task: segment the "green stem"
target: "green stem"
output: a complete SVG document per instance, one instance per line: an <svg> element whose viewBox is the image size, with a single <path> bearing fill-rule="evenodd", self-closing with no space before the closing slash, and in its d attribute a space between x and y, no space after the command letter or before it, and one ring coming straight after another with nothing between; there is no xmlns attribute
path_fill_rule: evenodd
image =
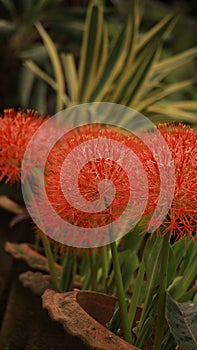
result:
<svg viewBox="0 0 197 350"><path fill-rule="evenodd" d="M37 235L35 237L35 241L34 248L37 253L39 250L40 237Z"/></svg>
<svg viewBox="0 0 197 350"><path fill-rule="evenodd" d="M135 284L131 300L130 304L129 315L128 313L130 329L132 327L136 312L140 295L140 291L142 286L145 270L144 261L142 260L140 264L140 266L135 283Z"/></svg>
<svg viewBox="0 0 197 350"><path fill-rule="evenodd" d="M85 270L84 268L82 273L81 271L82 279L82 289L85 290L89 290L91 287L91 274L90 259L89 254L86 252L84 255L82 265L84 264L85 266Z"/></svg>
<svg viewBox="0 0 197 350"><path fill-rule="evenodd" d="M193 260L191 257L192 262L188 265L186 270L184 272L182 277L181 275L179 280L178 280L170 286L168 287L168 291L173 298L177 300L181 299L187 291L189 287L195 279L196 278L197 264L197 254L195 254Z"/></svg>
<svg viewBox="0 0 197 350"><path fill-rule="evenodd" d="M64 260L62 265L62 269L60 281L60 285L61 291L69 291L73 289L73 278L75 271L76 264L75 262L75 258L71 251L68 250L65 255Z"/></svg>
<svg viewBox="0 0 197 350"><path fill-rule="evenodd" d="M95 291L97 290L97 275L96 264L96 260L95 251L92 251L91 256L90 254L90 259L91 275L91 289Z"/></svg>
<svg viewBox="0 0 197 350"><path fill-rule="evenodd" d="M168 235L165 235L163 239L162 249L161 254L160 277L159 293L158 298L158 306L157 319L155 336L153 346L153 350L159 350L161 349L164 331L165 315L165 303L166 297L167 277L168 258L169 254L169 246Z"/></svg>
<svg viewBox="0 0 197 350"><path fill-rule="evenodd" d="M103 271L102 272L103 286L105 289L106 278L107 280L108 274L108 259L107 250L106 246L105 246L101 248L102 258L102 267Z"/></svg>
<svg viewBox="0 0 197 350"><path fill-rule="evenodd" d="M69 256L69 252L66 252L66 253L63 260L61 266L62 264L62 268L60 280L60 287L61 291L65 291L66 289L67 280L68 272L68 266Z"/></svg>
<svg viewBox="0 0 197 350"><path fill-rule="evenodd" d="M50 272L52 280L53 283L56 288L59 289L59 283L57 275L57 271L55 265L55 263L51 249L51 247L48 239L47 236L43 233L41 237L45 253L45 254L47 258ZM28 182L28 184L26 184L26 191L28 192L29 196L29 197L32 201L33 204L34 202L34 206L35 210L37 208L36 205L34 198L32 195L31 187ZM39 213L37 210L37 214L39 218Z"/></svg>
<svg viewBox="0 0 197 350"><path fill-rule="evenodd" d="M51 249L50 244L46 235L44 234L42 234L42 241L44 248L45 252L48 262L51 276L52 280L53 283L56 288L59 289L59 283L57 275L57 270L55 266L55 263Z"/></svg>
<svg viewBox="0 0 197 350"><path fill-rule="evenodd" d="M91 274L90 269L86 275L83 280L82 287L83 290L88 290L92 288L90 288L91 286Z"/></svg>
<svg viewBox="0 0 197 350"><path fill-rule="evenodd" d="M145 321L145 317L147 316L147 309L148 309L153 297L154 289L158 276L158 272L160 256L162 248L162 245L160 245L159 249L154 265L150 280L148 284L147 289L145 295L146 295L142 311L140 318L139 324L139 328L140 330Z"/></svg>
<svg viewBox="0 0 197 350"><path fill-rule="evenodd" d="M123 285L123 284L120 267L116 242L112 242L110 245L111 249L113 265L115 276L116 285L120 311L122 325L124 338L128 343L132 343L131 329L130 329L128 316L127 307Z"/></svg>
<svg viewBox="0 0 197 350"><path fill-rule="evenodd" d="M192 262L185 271L183 275L183 279L182 281L183 285L182 285L184 293L185 292L186 292L192 282L195 278L196 277L197 265L197 253L194 254L194 259L193 257Z"/></svg>

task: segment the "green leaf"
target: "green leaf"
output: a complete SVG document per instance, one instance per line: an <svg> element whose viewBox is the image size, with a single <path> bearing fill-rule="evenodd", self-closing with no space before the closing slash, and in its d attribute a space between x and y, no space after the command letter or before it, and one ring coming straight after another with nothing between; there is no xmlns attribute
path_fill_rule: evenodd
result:
<svg viewBox="0 0 197 350"><path fill-rule="evenodd" d="M121 320L120 309L118 305L118 302L117 305L115 309L114 313L111 319L106 326L107 326L108 329L112 332L116 334L117 334L117 333L119 329L121 324Z"/></svg>
<svg viewBox="0 0 197 350"><path fill-rule="evenodd" d="M125 50L123 50L123 44L125 36L125 28L123 28L123 29L119 35L113 47L111 52L108 57L106 64L104 67L101 77L97 83L90 97L90 102L97 100L97 101L101 101L109 90L113 81L117 76L122 68L125 57Z"/></svg>
<svg viewBox="0 0 197 350"><path fill-rule="evenodd" d="M191 111L197 111L197 101L193 101L184 100L180 101L175 101L173 102L173 106L178 109L181 109Z"/></svg>
<svg viewBox="0 0 197 350"><path fill-rule="evenodd" d="M166 311L167 319L172 333L178 345L180 346L181 350L197 350L197 303L193 302L180 303L176 302L167 292Z"/></svg>
<svg viewBox="0 0 197 350"><path fill-rule="evenodd" d="M37 22L36 27L45 45L49 55L54 71L54 73L57 85L57 105L56 110L57 112L63 109L64 106L63 101L63 97L65 93L65 90L64 81L62 68L59 56L56 48L55 45L50 37L41 24L42 23L38 23Z"/></svg>
<svg viewBox="0 0 197 350"><path fill-rule="evenodd" d="M140 229L139 225L136 225L135 229L127 234L127 235L123 237L122 241L123 243L123 249L129 249L131 252L136 251L136 252L138 251L140 246L142 242L145 238L145 236L144 235L140 235L141 231L141 227Z"/></svg>
<svg viewBox="0 0 197 350"><path fill-rule="evenodd" d="M109 54L102 72L101 76L96 85L90 97L90 101L99 101L103 100L108 93L113 90L116 95L116 89L112 89L114 83L117 88L120 84L120 78L128 77L128 71L130 68L134 54L134 45L138 34L137 30L139 25L139 9L137 5L138 1L134 0L131 4L131 10L129 13L127 24L123 27L116 39ZM110 96L110 101L113 102L114 97ZM132 19L135 18L135 20Z"/></svg>
<svg viewBox="0 0 197 350"><path fill-rule="evenodd" d="M130 285L131 281L132 280L134 271L139 267L139 261L136 252L132 252L129 250L125 250L119 254L119 259L120 263L121 271L122 278L125 291L127 291Z"/></svg>
<svg viewBox="0 0 197 350"><path fill-rule="evenodd" d="M39 111L39 113L47 114L47 107L46 103L47 95L47 89L46 84L42 81L37 81L36 85L34 87L33 91L32 100L31 104L33 105L35 109Z"/></svg>
<svg viewBox="0 0 197 350"><path fill-rule="evenodd" d="M30 60L28 60L24 62L24 65L30 69L33 72L41 79L43 80L56 91L58 90L58 85L54 79L52 78L46 73L37 65L32 61ZM69 105L70 103L70 101L65 92L62 96L61 94L61 98L65 105Z"/></svg>
<svg viewBox="0 0 197 350"><path fill-rule="evenodd" d="M76 260L73 254L73 253L68 250L65 255L63 261L61 274L60 279L60 287L61 291L70 291L74 288L73 287L76 271Z"/></svg>
<svg viewBox="0 0 197 350"><path fill-rule="evenodd" d="M21 107L25 108L29 105L30 107L30 99L32 91L33 85L33 84L35 77L34 73L26 67L24 65L21 70L19 83L19 95Z"/></svg>
<svg viewBox="0 0 197 350"><path fill-rule="evenodd" d="M172 283L168 288L168 292L169 292L171 296L177 300L181 300L181 298L185 296L185 295L191 288L196 278L197 274L197 255L196 246L194 246L194 250L191 255L189 262L184 270L184 271L183 275L179 276L176 277Z"/></svg>
<svg viewBox="0 0 197 350"><path fill-rule="evenodd" d="M17 29L15 24L14 23L7 20L2 20L4 19L0 20L0 33L3 34L11 34L17 30L15 29Z"/></svg>
<svg viewBox="0 0 197 350"><path fill-rule="evenodd" d="M78 83L78 78L74 58L72 54L61 54L61 57L66 79L68 91L71 101L77 101L78 91L79 86Z"/></svg>
<svg viewBox="0 0 197 350"><path fill-rule="evenodd" d="M196 124L196 113L188 112L190 111L185 111L184 109L178 108L176 106L173 102L165 101L161 101L163 102L158 102L154 104L147 107L146 111L152 115L160 115L169 117L172 120L183 121L187 123Z"/></svg>
<svg viewBox="0 0 197 350"><path fill-rule="evenodd" d="M147 46L151 43L156 42L158 43L166 37L172 29L172 28L175 24L176 20L174 15L169 15L164 18L146 33L142 40L140 41L136 50L137 54L137 56L141 54L141 53L144 49Z"/></svg>
<svg viewBox="0 0 197 350"><path fill-rule="evenodd" d="M182 290L182 286L183 276L177 276L173 281L168 287L167 290L170 295L174 298L178 299L179 297L183 295Z"/></svg>
<svg viewBox="0 0 197 350"><path fill-rule="evenodd" d="M46 82L50 86L55 90L57 89L57 84L52 77L51 77L41 69L40 69L38 65L37 65L31 60L26 60L24 63L24 65L28 68L40 78Z"/></svg>
<svg viewBox="0 0 197 350"><path fill-rule="evenodd" d="M126 291L127 291L130 285L131 281L132 280L134 271L139 267L139 261L136 252L132 252L129 250L123 250L125 251L119 253L119 260L121 271L123 282L125 292ZM107 293L110 294L114 292L115 284L115 279L114 270L112 270L112 271L109 278L107 289Z"/></svg>
<svg viewBox="0 0 197 350"><path fill-rule="evenodd" d="M82 289L86 289L85 290L90 288L91 274L90 262L89 258L88 253L84 253L84 255L79 267L80 271L80 275L82 276Z"/></svg>
<svg viewBox="0 0 197 350"><path fill-rule="evenodd" d="M148 282L152 275L153 269L155 265L155 260L158 254L158 252L161 246L161 239L157 239L159 238L155 236L153 238L149 238L146 244L143 256L144 259L145 269L147 276L147 278ZM155 281L156 285L158 285L158 283L159 282ZM158 275L159 273L159 265L158 268Z"/></svg>
<svg viewBox="0 0 197 350"><path fill-rule="evenodd" d="M18 57L19 57L24 60L30 59L31 60L35 60L35 62L39 63L45 61L47 57L47 51L44 45L42 44L34 44L33 46L25 50L20 51L18 55Z"/></svg>
<svg viewBox="0 0 197 350"><path fill-rule="evenodd" d="M144 347L152 331L154 318L151 313L146 319L141 329L139 330L137 325L133 330L136 335L137 335L137 339L135 343L136 346L142 348L140 349L144 349Z"/></svg>
<svg viewBox="0 0 197 350"><path fill-rule="evenodd" d="M153 91L151 95L149 95L146 99L147 91L144 90L144 96L140 96L137 101L138 102L134 103L134 108L139 111L143 111L144 110L151 105L159 101L165 97L166 97L175 93L180 90L183 90L189 86L190 86L196 82L192 79L185 81L168 85L165 84L163 87L161 85L161 91L157 92ZM183 102L182 104L179 105L179 107L184 106Z"/></svg>
<svg viewBox="0 0 197 350"><path fill-rule="evenodd" d="M103 10L102 6L90 5L88 8L84 33L81 50L80 62L79 67L79 98L80 102L88 102L88 97L92 90L92 84L94 83L97 72L99 65L98 61L100 50L102 38L103 26Z"/></svg>
<svg viewBox="0 0 197 350"><path fill-rule="evenodd" d="M193 241L189 240L191 241L187 242L187 246L185 248L185 252L183 261L180 268L180 274L184 274L188 270L190 269L190 265L192 265L195 260L195 256L197 256L196 247Z"/></svg>
<svg viewBox="0 0 197 350"><path fill-rule="evenodd" d="M175 254L171 246L170 245L169 250L168 264L167 275L167 286L172 282L174 278L175 278L177 265L176 258Z"/></svg>
<svg viewBox="0 0 197 350"><path fill-rule="evenodd" d="M193 287L192 289L191 289L185 293L182 297L180 297L178 301L181 303L184 302L188 302L188 300L193 300L194 302L195 290Z"/></svg>
<svg viewBox="0 0 197 350"><path fill-rule="evenodd" d="M164 76L163 77L174 70L184 65L194 59L197 55L197 47L193 47L193 48L187 50L179 54L177 54L169 58L163 60L155 65L154 70L154 75L158 75L157 74Z"/></svg>
<svg viewBox="0 0 197 350"><path fill-rule="evenodd" d="M185 253L185 244L186 246L185 240L181 239L177 241L173 244L172 248L176 257L177 266L179 266L180 263L183 258L183 257Z"/></svg>
<svg viewBox="0 0 197 350"><path fill-rule="evenodd" d="M136 99L141 92L145 83L149 76L151 71L152 67L157 59L160 51L160 47L155 49L153 45L153 50L152 47L148 53L147 58L145 60L143 56L143 60L137 68L136 66L136 71L133 75L132 79L129 82L129 97L126 101L125 104L131 107L135 104L134 99Z"/></svg>
<svg viewBox="0 0 197 350"><path fill-rule="evenodd" d="M121 100L120 95L125 86L125 85L128 80L128 75L130 76L133 71L134 73L135 69L135 53L136 45L138 40L139 32L140 18L140 14L139 5L137 0L133 0L135 1L130 2L131 10L130 8L129 14L126 31L125 34L125 43L127 43L127 46L123 47L123 48L126 53L125 59L124 60L122 64L122 68L119 73L115 80L114 85L116 87L110 97L110 101L115 102L119 100Z"/></svg>

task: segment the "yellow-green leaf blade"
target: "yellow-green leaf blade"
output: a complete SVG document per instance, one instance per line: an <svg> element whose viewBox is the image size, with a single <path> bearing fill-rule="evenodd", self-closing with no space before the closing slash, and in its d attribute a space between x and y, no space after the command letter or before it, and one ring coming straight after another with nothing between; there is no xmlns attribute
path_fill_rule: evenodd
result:
<svg viewBox="0 0 197 350"><path fill-rule="evenodd" d="M54 71L55 78L57 83L57 108L56 106L57 111L58 111L62 110L63 106L63 100L62 96L64 95L65 91L64 80L63 73L59 56L56 48L55 45L50 37L41 24L42 23L36 23L36 27L45 45L49 55Z"/></svg>

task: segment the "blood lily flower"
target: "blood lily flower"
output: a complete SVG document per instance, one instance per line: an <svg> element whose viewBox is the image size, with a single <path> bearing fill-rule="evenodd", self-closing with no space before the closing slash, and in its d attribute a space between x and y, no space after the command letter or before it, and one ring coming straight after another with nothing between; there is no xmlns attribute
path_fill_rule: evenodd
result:
<svg viewBox="0 0 197 350"><path fill-rule="evenodd" d="M108 199L108 191L109 187L104 185L104 180L111 180L116 188L116 195L112 203L111 212L106 204L106 209L97 212L90 215L76 208L68 203L62 190L62 182L67 179L61 179L61 172L63 163L71 151L85 142L90 141L96 138L105 139L106 148L112 140L124 142L128 139L116 131L106 127L102 128L96 124L80 127L78 131L71 132L70 135L66 135L62 139L51 151L49 155L45 173L46 181L46 189L49 200L59 215L64 219L76 225L86 227L101 226L109 223L109 221L117 218L123 211L128 201L130 187L128 178L122 168L117 163L110 159L98 158L93 161L88 161L88 154L95 145L84 146L84 148L75 153L75 158L70 169L68 166L65 177L73 177L73 173L77 171L84 153L86 158L86 163L80 170L78 174L78 186L80 192L86 201L94 202L99 199L102 190L99 184L103 182L103 191L105 191L106 202ZM67 189L67 195L69 190L77 199L77 189L72 187L72 190ZM55 199L56 195L59 198L58 203Z"/></svg>
<svg viewBox="0 0 197 350"><path fill-rule="evenodd" d="M111 221L115 221L124 211L127 205L129 198L131 184L128 177L128 172L124 171L123 167L118 164L117 159L121 157L120 149L114 154L115 160L99 158L94 161L84 162L84 166L80 168L81 158L88 157L89 147L85 147L76 151L73 160L73 166L67 169L68 172L62 175L62 164L72 150L78 148L81 143L100 138L106 140L105 147L112 148L112 141L117 141L125 145L134 152L145 170L148 182L148 197L144 215L149 221L156 207L160 191L160 179L158 165L157 161L146 144L133 135L126 135L116 128L102 127L99 125L88 125L80 128L62 138L61 141L54 146L49 155L45 173L46 181L46 191L50 202L57 213L64 219L75 225L81 226L86 228L91 227L103 226L107 224ZM169 234L170 238L177 239L187 235L193 240L197 230L197 137L192 128L179 123L178 125L172 124L160 124L158 128L166 143L171 153L174 162L175 174L175 190L173 200L167 216L156 231L158 235L162 235ZM86 201L94 202L97 201L102 191L98 184L108 180L113 182L116 192L111 205L104 210L89 214L69 204L62 189L62 184L68 177L72 178L74 172L79 169L77 186L81 194ZM75 188L71 186L70 196L74 204L74 198L76 194ZM139 175L134 166L131 170L135 179ZM138 182L137 186L134 190L138 191L138 196L142 195ZM166 197L168 194L168 178L166 178ZM104 189L106 199L108 186L107 182ZM69 188L65 190L69 195ZM94 147L99 147L95 142ZM153 135L148 135L149 139ZM129 162L126 158L124 162ZM133 206L135 206L135 197ZM59 198L58 203L56 198Z"/></svg>
<svg viewBox="0 0 197 350"><path fill-rule="evenodd" d="M124 225L128 222L128 233L129 229L129 222L134 222L136 218L142 214L146 205L146 200L144 194L148 196L148 183L143 166L138 159L135 151L138 147L140 141L137 137L133 136L133 143L130 142L130 134L118 128L107 125L92 124L82 126L66 134L51 150L49 154L45 169L45 175L46 191L49 201L57 214L64 220L76 226L87 228L103 227L115 221L118 226L118 219L122 214L125 215ZM90 216L90 209L87 210L87 206L91 207L92 204L93 209ZM127 205L131 200L130 210ZM76 181L72 180L76 176Z"/></svg>
<svg viewBox="0 0 197 350"><path fill-rule="evenodd" d="M161 224L156 230L157 235L161 236L165 235L169 235L169 239L176 240L187 236L194 241L194 237L197 232L197 136L192 128L181 123L177 124L171 123L169 124L159 124L158 129L163 137L171 153L175 174L175 188L172 202L166 217ZM152 214L153 214L159 195L161 189L158 182L158 178L159 174L157 168L157 162L152 155L148 155L142 147L139 156L145 166L147 174L153 174L149 177L149 181L149 214L152 206ZM168 196L168 191L170 184L170 179L166 176L164 188L165 194L164 198ZM151 216L147 215L149 217L142 222L143 231L146 229ZM167 165L168 161L165 159L166 155L161 149L161 155L163 159L163 163L170 168L171 164ZM157 139L152 138L152 143L157 142ZM148 134L146 138L151 138Z"/></svg>
<svg viewBox="0 0 197 350"><path fill-rule="evenodd" d="M19 183L21 178L21 165L26 148L28 143L33 135L46 118L43 115L39 116L38 112L28 109L25 111L20 110L16 111L13 109L4 109L4 115L0 117L0 181L5 178L6 182L14 183L15 182Z"/></svg>
<svg viewBox="0 0 197 350"><path fill-rule="evenodd" d="M174 197L171 207L167 216L162 225L162 234L167 234L169 231L170 237L177 239L188 235L193 241L195 236L197 233L197 136L192 128L181 123L177 125L173 124L160 124L158 128L165 140L171 152L174 162L176 181Z"/></svg>

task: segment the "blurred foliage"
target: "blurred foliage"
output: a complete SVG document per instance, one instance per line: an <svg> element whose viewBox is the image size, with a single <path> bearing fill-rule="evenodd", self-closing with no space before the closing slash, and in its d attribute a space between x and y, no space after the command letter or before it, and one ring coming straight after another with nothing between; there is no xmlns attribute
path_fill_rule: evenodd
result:
<svg viewBox="0 0 197 350"><path fill-rule="evenodd" d="M83 32L86 11L86 7L89 1L83 0L0 0L0 41L2 49L0 53L1 66L0 77L2 83L0 89L0 108L17 107L21 106L25 108L29 107L37 109L42 112L46 111L43 101L49 93L42 81L36 81L32 75L25 72L25 68L21 64L22 59L33 59L50 72L50 67L45 47L40 40L39 35L35 27L36 22L41 21L44 26L50 34L59 49L68 52L73 52L74 56L79 58L79 50ZM24 100L19 91L20 80L23 79L24 74L28 74L29 85L33 84L33 94L28 106L24 104ZM105 12L111 23L114 22L114 7L106 7ZM116 26L111 25L111 31Z"/></svg>
<svg viewBox="0 0 197 350"><path fill-rule="evenodd" d="M21 65L22 60L32 61L43 71L49 76L53 78L53 71L47 51L34 24L40 21L47 32L55 44L58 53L63 51L67 56L63 63L65 72L67 67L71 67L73 59L67 53L71 52L75 59L74 68L77 74L80 51L80 46L84 29L84 24L86 12L86 6L91 1L85 0L0 0L0 11L1 15L0 24L0 40L2 49L0 53L1 66L0 77L2 83L0 89L0 108L12 107L29 107L37 109L41 112L55 113L55 96L52 88L41 79L36 79L35 74L26 67ZM149 28L162 19L173 9L175 13L179 13L180 17L173 31L168 36L162 37L164 50L161 51L161 59L171 57L172 52L180 52L182 49L191 47L195 43L195 39L193 35L196 23L186 16L195 14L192 8L192 3L189 4L182 0L178 3L172 1L164 2L140 0L140 17L142 17L138 35L142 39ZM127 19L130 5L130 0L111 0L101 1L96 1L97 5L105 2L104 13L105 11L105 24L108 33L106 43L108 46L108 55L112 47L113 43ZM190 60L188 64L175 70L162 79L167 84L174 83L180 80L187 80L189 76L194 77L196 71L195 62ZM196 100L196 91L193 86L189 90L184 88L173 93L173 96L180 100ZM68 66L65 64L65 60L69 61ZM98 27L102 26L102 23L98 23ZM68 83L66 83L66 89L68 89ZM182 40L185 35L186 39Z"/></svg>
<svg viewBox="0 0 197 350"><path fill-rule="evenodd" d="M77 64L72 54L59 53L54 42L40 23L36 25L37 29L41 36L50 57L52 70L50 75L31 60L27 60L25 64L29 69L56 91L57 95L57 111L75 104L97 101L107 101L126 105L157 120L162 121L161 116L165 119L181 120L191 123L196 123L197 101L179 100L178 92L186 89L195 83L195 79L190 79L168 83L168 78L174 70L185 65L197 56L197 47L192 48L178 54L162 59L162 50L165 42L176 22L176 16L169 14L142 35L140 31L140 24L142 16L141 4L136 0L131 2L126 21L112 42L109 39L108 28L104 19L103 6L94 4L94 0L88 7L79 63ZM171 98L174 94L176 98Z"/></svg>
<svg viewBox="0 0 197 350"><path fill-rule="evenodd" d="M40 42L38 33L34 24L40 20L47 29L59 48L74 52L77 56L83 31L86 9L85 7L70 7L70 1L54 0L0 0L0 34L1 50L0 55L1 65L0 78L2 83L0 90L0 107L3 108L12 106L17 107L21 105L26 108L19 96L18 91L19 82L24 72L21 72L21 60L26 59L33 59L40 64L47 66L48 59L44 45ZM34 95L41 95L40 102L45 92L45 85L41 82L34 83ZM36 98L32 100L32 108L42 109ZM88 1L72 1L72 4L79 5L86 5ZM29 85L33 78L29 73Z"/></svg>

